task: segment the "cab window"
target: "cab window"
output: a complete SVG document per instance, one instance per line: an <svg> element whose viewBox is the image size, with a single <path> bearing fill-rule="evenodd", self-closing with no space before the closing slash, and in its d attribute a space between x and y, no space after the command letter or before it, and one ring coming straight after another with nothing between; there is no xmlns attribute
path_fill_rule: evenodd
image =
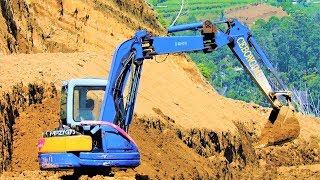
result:
<svg viewBox="0 0 320 180"><path fill-rule="evenodd" d="M105 86L75 86L73 96L73 117L74 121L96 120L98 120L99 116L100 116L100 112L103 99L105 90Z"/></svg>

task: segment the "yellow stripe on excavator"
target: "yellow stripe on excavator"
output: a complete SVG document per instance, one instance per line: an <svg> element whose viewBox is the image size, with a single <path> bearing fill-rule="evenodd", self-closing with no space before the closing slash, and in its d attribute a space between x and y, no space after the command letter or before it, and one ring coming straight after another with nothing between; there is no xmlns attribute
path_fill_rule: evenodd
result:
<svg viewBox="0 0 320 180"><path fill-rule="evenodd" d="M52 153L61 152L80 151L91 151L92 149L92 139L90 136L84 135L77 135L75 136L63 136L57 137L43 138L38 141L38 152L41 153Z"/></svg>

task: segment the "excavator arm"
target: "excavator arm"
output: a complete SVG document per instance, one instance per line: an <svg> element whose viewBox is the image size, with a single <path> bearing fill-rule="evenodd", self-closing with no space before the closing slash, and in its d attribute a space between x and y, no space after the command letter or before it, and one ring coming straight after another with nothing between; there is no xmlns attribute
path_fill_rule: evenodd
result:
<svg viewBox="0 0 320 180"><path fill-rule="evenodd" d="M294 124L299 123L294 117L294 108L291 104L291 93L280 79L272 65L252 35L250 30L236 19L230 19L214 23L209 20L202 22L176 26L169 28L168 33L190 30L200 30L202 35L188 36L152 36L146 31L137 31L134 38L122 43L117 49L114 56L110 74L108 79L109 85L106 90L106 94L104 100L104 106L101 110L100 121L107 120L119 126L127 132L131 122L141 74L144 60L151 59L156 55L186 52L200 52L209 53L227 45L262 92L271 105L273 109L269 119L272 124L267 127L263 132L267 138L263 138L259 146L264 146L296 138L299 134L299 124L295 129L294 134L275 138L276 132L269 132L274 130L279 131L287 119L294 119ZM256 56L260 58L262 63L265 67L273 76L276 83L280 85L282 91L275 91L270 84L261 67L257 60ZM125 105L123 94L126 83L130 74L132 79L130 85L129 96ZM229 27L225 32L216 27L217 23L223 23ZM280 128L272 127L275 125ZM289 127L289 131L293 131ZM274 123L279 121L279 124Z"/></svg>

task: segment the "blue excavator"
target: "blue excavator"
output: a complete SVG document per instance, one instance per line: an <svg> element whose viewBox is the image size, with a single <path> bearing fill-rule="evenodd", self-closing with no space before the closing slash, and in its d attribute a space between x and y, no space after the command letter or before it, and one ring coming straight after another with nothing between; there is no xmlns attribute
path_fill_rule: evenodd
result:
<svg viewBox="0 0 320 180"><path fill-rule="evenodd" d="M136 143L128 134L128 130L133 118L134 109L144 60L153 59L156 55L186 52L197 52L210 53L227 45L262 92L273 108L269 118L269 124L262 133L258 146L263 147L289 141L298 137L300 130L299 122L295 115L295 110L291 102L291 93L278 76L275 70L257 43L250 30L236 19L226 19L218 22L206 21L169 27L168 32L172 36L153 36L145 30L137 31L134 37L120 44L115 51L108 79L72 79L63 83L61 93L61 120L58 128L43 133L42 137L38 142L38 155L40 168L44 170L69 169L103 167L137 167L140 163L140 154ZM171 34L187 30L197 31L199 35L187 36L175 36ZM275 88L271 85L271 80L266 77L264 71L270 72L273 77L272 83L276 83L281 87ZM224 24L225 30L218 28Z"/></svg>

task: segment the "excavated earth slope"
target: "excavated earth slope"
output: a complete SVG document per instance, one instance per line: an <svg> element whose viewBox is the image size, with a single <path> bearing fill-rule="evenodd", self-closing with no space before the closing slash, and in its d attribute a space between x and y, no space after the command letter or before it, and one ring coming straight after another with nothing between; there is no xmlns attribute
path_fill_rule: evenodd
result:
<svg viewBox="0 0 320 180"><path fill-rule="evenodd" d="M175 123L175 119L171 118L163 113L160 109L154 109L158 116L135 115L130 131L131 136L135 139L141 152L142 162L140 166L134 169L106 171L85 174L74 172L44 172L38 170L36 143L39 136L43 131L57 127L59 95L53 84L41 83L39 84L30 84L26 86L19 84L11 91L2 95L0 99L1 114L4 124L1 128L3 133L1 137L2 147L2 168L6 170L0 177L6 179L32 179L36 178L43 179L59 179L78 178L82 179L120 178L151 178L160 179L177 178L181 179L214 178L263 178L267 177L274 178L319 178L320 149L319 142L319 136L314 136L307 138L300 136L297 140L278 146L269 147L261 149L254 149L253 144L257 139L257 131L255 123L234 122L236 132L226 131L216 131L206 128L187 128ZM313 121L304 116L303 121ZM243 111L251 111L248 107Z"/></svg>
<svg viewBox="0 0 320 180"><path fill-rule="evenodd" d="M146 29L151 30L156 33L164 30L159 24L153 12L145 5L143 0L54 0L50 1L34 0L2 0L0 4L2 16L0 16L0 50L4 53L27 53L50 52L96 51L101 50L105 51L107 46L115 46L121 41L128 38L132 35L132 29Z"/></svg>
<svg viewBox="0 0 320 180"><path fill-rule="evenodd" d="M62 80L73 78L90 77L107 78L114 49L121 42L131 37L136 29L145 28L156 34L164 32L156 20L156 16L142 1L124 0L111 1L93 0L57 0L53 1L31 0L5 0L1 2L2 17L0 17L1 49L2 54L19 53L15 55L1 55L0 60L0 113L1 161L2 179L72 179L77 178L84 179L121 178L136 179L147 178L160 179L177 178L181 179L200 178L305 178L310 177L319 178L319 149L320 128L319 119L300 116L301 133L298 139L286 144L262 149L254 149L253 146L267 119L270 110L255 105L220 97L206 82L191 61L183 55L170 55L162 64L149 60L145 62L137 101L136 114L129 132L137 143L141 152L142 164L134 169L105 172L83 175L76 172L44 172L38 170L36 143L42 132L58 126L59 92ZM160 56L156 61L162 61L166 57ZM19 54L21 53L38 53L36 54Z"/></svg>

